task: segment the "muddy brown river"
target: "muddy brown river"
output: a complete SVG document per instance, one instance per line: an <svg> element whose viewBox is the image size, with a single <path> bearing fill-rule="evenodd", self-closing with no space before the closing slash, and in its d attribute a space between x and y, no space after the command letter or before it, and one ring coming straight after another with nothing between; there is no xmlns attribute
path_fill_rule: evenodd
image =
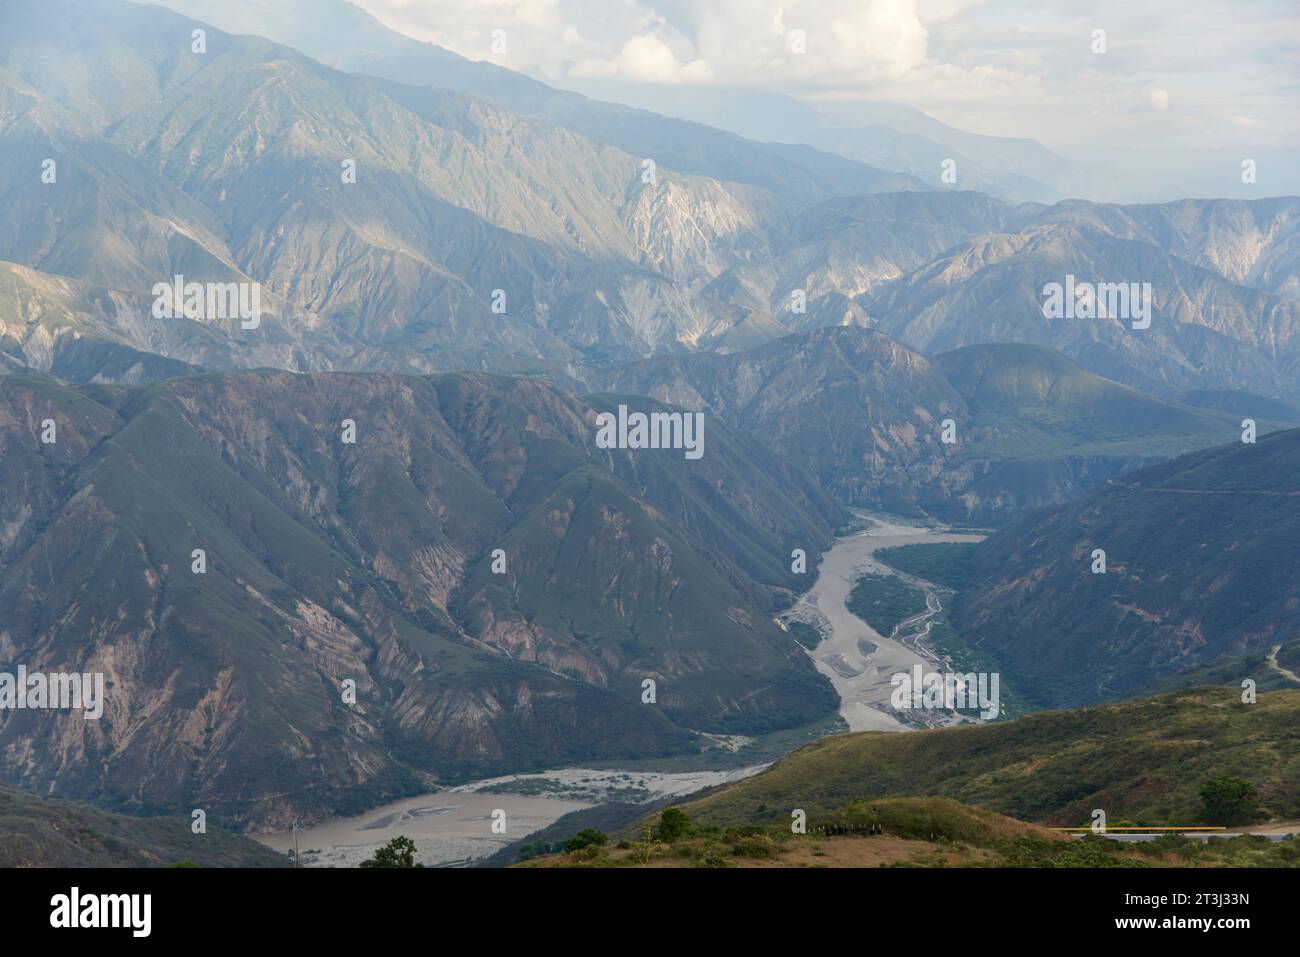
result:
<svg viewBox="0 0 1300 957"><path fill-rule="evenodd" d="M911 525L899 519L858 512L872 526L863 532L838 539L832 549L824 556L815 585L787 614L796 618L800 609L808 605L826 624L827 636L810 655L818 667L832 682L841 699L840 712L852 731L900 731L913 730L895 718L889 701L893 688L889 680L893 674L909 670L918 662L929 670L941 664L922 641L903 643L881 635L847 610L846 603L854 581L864 572L897 576L897 572L872 558L875 550L908 544L981 541L984 536ZM931 594L929 615L939 610L937 599Z"/></svg>

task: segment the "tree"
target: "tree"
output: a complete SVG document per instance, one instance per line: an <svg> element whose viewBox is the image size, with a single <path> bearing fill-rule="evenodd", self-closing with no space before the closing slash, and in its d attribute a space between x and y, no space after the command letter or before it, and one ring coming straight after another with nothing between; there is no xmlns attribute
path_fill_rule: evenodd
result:
<svg viewBox="0 0 1300 957"><path fill-rule="evenodd" d="M1201 787L1200 794L1206 813L1210 820L1217 824L1228 825L1246 823L1256 816L1258 809L1255 801L1256 789L1252 784L1244 780L1225 775L1220 775L1208 781Z"/></svg>
<svg viewBox="0 0 1300 957"><path fill-rule="evenodd" d="M569 852L583 849L592 846L605 845L609 839L605 833L592 828L586 828L562 844L562 851Z"/></svg>
<svg viewBox="0 0 1300 957"><path fill-rule="evenodd" d="M658 835L660 839L670 843L687 834L690 827L689 817L684 811L676 807L669 807L662 810L658 831Z"/></svg>
<svg viewBox="0 0 1300 957"><path fill-rule="evenodd" d="M412 840L404 836L400 836L395 838L386 845L377 849L373 858L362 862L360 866L364 868L414 868L423 866L415 862L415 846Z"/></svg>

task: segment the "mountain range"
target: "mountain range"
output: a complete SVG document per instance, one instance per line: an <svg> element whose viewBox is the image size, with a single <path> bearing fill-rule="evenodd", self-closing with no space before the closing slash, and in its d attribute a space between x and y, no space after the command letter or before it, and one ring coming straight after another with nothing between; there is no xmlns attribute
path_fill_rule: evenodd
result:
<svg viewBox="0 0 1300 957"><path fill-rule="evenodd" d="M165 8L114 0L6 0L0 10L0 622L0 668L104 673L108 690L102 720L52 711L0 711L0 783L142 815L208 810L215 827L265 829L356 812L449 782L580 762L719 759L720 739L839 728L835 688L777 619L815 581L818 560L861 507L993 532L972 551L970 581L944 597L945 624L1036 708L1071 706L1259 675L1284 685L1296 665L1296 498L1300 477L1300 197L1187 199L1145 206L1079 199L1106 194L1105 171L1066 161L1036 143L965 133L898 105L771 102L769 114L720 90L661 114L662 89L628 88L625 103L604 102L404 37L346 2L172 0ZM1059 786L1090 769L1084 744L1026 785L1076 720L1097 736L1149 720L1161 726L1161 762L1187 743L1193 704L1240 729L1229 706L1185 697L1018 724L818 745L775 773L735 787L770 812L773 778L828 787L826 800L915 794L962 799L1035 821L1063 820L1100 795L1170 795L1161 813L1189 805L1170 758L1151 779ZM704 453L602 445L600 421L626 412L700 417ZM1047 289L1076 283L1150 284L1148 315L1051 313ZM185 281L257 293L255 317L171 306ZM960 751L1002 769L955 784L943 771ZM934 180L938 156L958 156L961 189ZM1291 770L1268 779L1276 806L1294 806ZM141 833L156 864L181 845ZM746 115L739 130L692 121Z"/></svg>
<svg viewBox="0 0 1300 957"><path fill-rule="evenodd" d="M0 194L10 213L0 231L6 295L0 306L2 350L24 366L123 382L167 373L137 351L204 368L430 372L463 369L569 377L583 370L665 354L742 351L804 329L845 323L872 326L927 354L992 341L1021 341L1057 348L1093 373L1169 398L1191 391L1242 390L1273 399L1296 399L1296 199L1192 200L1160 206L1108 206L1079 201L1013 204L976 193L929 189L907 176L801 146L756 142L693 123L593 100L396 35L346 4L292 17L284 4L232 19L268 23L354 72L342 72L263 38L230 35L168 10L105 0L49 17L49 5L13 0L0 50ZM1054 320L1044 318L1042 287L1071 275L1090 282L1152 282L1152 326L1139 332L1117 318ZM255 330L208 318L155 319L152 288L179 275L195 281L258 284L265 317ZM191 50L193 29L205 29L205 53ZM55 162L56 181L43 182L46 160Z"/></svg>
<svg viewBox="0 0 1300 957"><path fill-rule="evenodd" d="M671 448L650 453L596 448L596 410L637 399L584 400L541 383L491 377L303 376L267 372L188 377L149 387L68 386L20 375L0 378L0 661L25 663L30 672L103 672L109 690L102 720L59 711L8 711L0 721L4 781L147 813L206 808L213 821L265 826L366 805L440 780L583 760L699 750L698 732L763 732L822 720L835 710L835 694L794 640L771 621L800 586L789 559L794 547L819 555L841 513L810 477L714 419L705 420L707 455L693 462ZM36 441L48 419L57 429L50 445ZM657 683L655 701L642 702L646 680ZM344 701L348 680L355 684L355 707Z"/></svg>
<svg viewBox="0 0 1300 957"><path fill-rule="evenodd" d="M689 408L704 409L751 433L790 461L809 465L823 486L842 501L907 514L936 516L948 521L998 524L1027 509L1065 502L1118 474L1239 435L1241 421L1233 414L1160 400L1086 371L1061 354L1042 347L1005 343L964 347L929 358L872 329L839 327L792 335L753 350L725 355L703 353L647 360L590 375L593 382ZM953 422L954 442L943 442L943 422ZM1262 428L1276 427L1278 421L1261 418Z"/></svg>

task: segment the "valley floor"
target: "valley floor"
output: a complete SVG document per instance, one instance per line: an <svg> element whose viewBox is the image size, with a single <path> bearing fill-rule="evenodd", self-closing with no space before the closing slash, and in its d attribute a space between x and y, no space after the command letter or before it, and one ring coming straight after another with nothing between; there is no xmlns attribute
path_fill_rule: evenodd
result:
<svg viewBox="0 0 1300 957"><path fill-rule="evenodd" d="M568 813L612 801L640 803L685 795L757 774L768 765L766 761L740 767L675 771L569 768L491 778L395 802L357 816L332 820L297 831L303 866L353 867L372 856L377 848L401 835L415 841L417 861L427 866L469 865L549 825ZM909 576L900 576L926 589L929 611L901 625L891 637L881 635L847 609L847 599L855 581L863 572L899 576L900 572L872 558L876 550L915 543L975 542L983 537L914 525L897 518L861 512L857 515L870 525L866 530L840 538L823 558L814 587L782 618L815 618L827 636L810 655L841 695L841 714L850 730L913 730L892 715L890 675L919 663L928 668L944 665L925 642L926 620L941 610L932 585ZM294 848L293 832L275 832L256 839L283 853ZM506 812L506 834L492 833L494 811ZM754 743L748 739L720 742L730 750ZM914 626L921 628L904 638L899 634Z"/></svg>
<svg viewBox="0 0 1300 957"><path fill-rule="evenodd" d="M355 867L374 855L377 848L402 835L416 844L416 860L427 867L469 865L549 825L566 814L612 800L637 803L690 794L702 789L741 779L761 771L766 764L739 769L675 773L567 768L531 774L516 774L468 783L451 789L399 800L355 817L333 819L298 831L297 838L304 867ZM254 837L276 851L287 852L295 846L293 832L276 832ZM505 834L492 832L493 813L505 811Z"/></svg>
<svg viewBox="0 0 1300 957"><path fill-rule="evenodd" d="M847 600L855 582L864 573L898 576L899 572L872 557L877 550L912 544L982 541L983 535L958 533L910 524L903 519L860 512L856 513L871 524L865 531L839 538L821 562L816 583L782 618L818 621L826 637L809 654L833 684L842 701L840 712L851 731L903 731L912 729L895 717L889 702L892 691L891 676L920 664L927 669L944 667L940 658L926 645L927 622L918 637L905 641L881 635L847 609ZM928 619L942 609L931 585L926 588L929 611L920 617ZM918 620L912 618L894 631L896 635ZM875 649L864 654L864 640ZM924 587L929 583L902 576Z"/></svg>

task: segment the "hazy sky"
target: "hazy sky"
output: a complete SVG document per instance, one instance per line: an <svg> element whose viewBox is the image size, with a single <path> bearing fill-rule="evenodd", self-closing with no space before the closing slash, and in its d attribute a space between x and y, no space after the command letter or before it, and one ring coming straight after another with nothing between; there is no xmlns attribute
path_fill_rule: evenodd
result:
<svg viewBox="0 0 1300 957"><path fill-rule="evenodd" d="M1295 0L984 0L381 0L354 0L387 24L411 36L438 43L472 59L489 60L561 85L566 78L723 85L775 90L806 98L882 99L904 102L963 129L1000 135L1033 137L1050 145L1223 147L1244 139L1261 146L1294 147L1300 139L1300 3ZM1092 53L1093 30L1105 30L1106 53ZM505 52L493 52L493 30L504 30ZM804 31L806 52L796 52L797 30Z"/></svg>

